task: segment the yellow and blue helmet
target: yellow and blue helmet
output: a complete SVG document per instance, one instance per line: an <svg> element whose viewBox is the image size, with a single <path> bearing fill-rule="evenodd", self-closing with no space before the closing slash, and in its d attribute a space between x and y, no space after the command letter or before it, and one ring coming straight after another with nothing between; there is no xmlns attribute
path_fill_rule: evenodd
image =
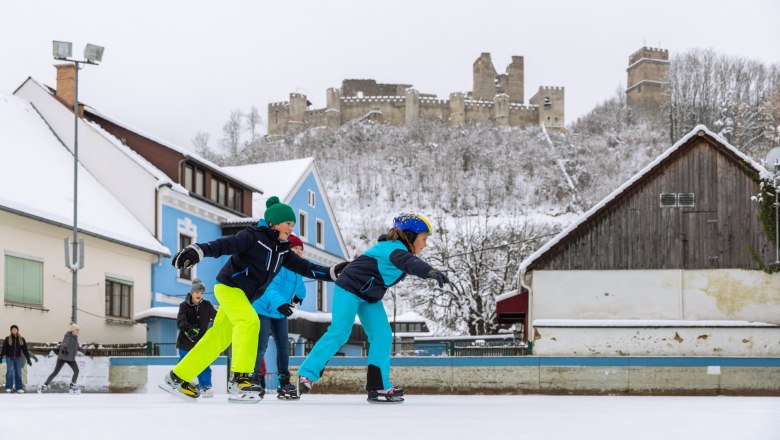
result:
<svg viewBox="0 0 780 440"><path fill-rule="evenodd" d="M432 228L428 220L421 215L408 213L403 213L393 219L393 227L401 230L402 231L409 231L416 235L423 232L430 234L432 234Z"/></svg>

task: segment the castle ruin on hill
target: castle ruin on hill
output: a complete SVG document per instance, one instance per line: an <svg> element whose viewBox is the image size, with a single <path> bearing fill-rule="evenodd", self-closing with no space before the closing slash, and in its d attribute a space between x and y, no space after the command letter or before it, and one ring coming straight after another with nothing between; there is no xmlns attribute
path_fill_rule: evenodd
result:
<svg viewBox="0 0 780 440"><path fill-rule="evenodd" d="M280 134L289 130L298 131L312 127L322 126L336 128L351 121L368 120L395 125L402 125L419 118L439 121L453 125L475 122L482 123L490 122L502 126L524 127L543 123L547 129L562 130L564 126L564 87L551 87L541 86L528 104L524 104L524 57L514 55L504 74L497 74L489 53L482 53L473 64L473 87L469 93L454 92L449 95L449 99L439 99L433 94L421 93L408 84L381 84L372 79L345 79L340 88L328 88L326 94L326 108L310 109L306 94L291 93L288 101L268 104L268 135Z"/></svg>

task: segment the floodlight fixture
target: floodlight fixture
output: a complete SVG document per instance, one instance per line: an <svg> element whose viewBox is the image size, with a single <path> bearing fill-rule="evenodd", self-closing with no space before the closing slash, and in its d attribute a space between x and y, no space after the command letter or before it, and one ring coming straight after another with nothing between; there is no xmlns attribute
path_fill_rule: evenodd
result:
<svg viewBox="0 0 780 440"><path fill-rule="evenodd" d="M96 64L101 62L104 50L104 47L91 44L88 43L84 50L84 57L88 63Z"/></svg>
<svg viewBox="0 0 780 440"><path fill-rule="evenodd" d="M72 56L72 42L56 41L52 41L53 47L53 56L55 59L62 60L66 59Z"/></svg>

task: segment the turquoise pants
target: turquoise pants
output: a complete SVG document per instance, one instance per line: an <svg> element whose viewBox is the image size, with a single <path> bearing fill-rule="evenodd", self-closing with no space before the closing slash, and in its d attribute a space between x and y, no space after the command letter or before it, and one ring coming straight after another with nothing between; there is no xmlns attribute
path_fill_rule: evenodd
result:
<svg viewBox="0 0 780 440"><path fill-rule="evenodd" d="M304 361L299 370L299 376L304 376L315 382L320 379L320 374L326 364L348 340L354 323L355 315L359 317L369 342L368 364L377 366L381 370L382 381L385 389L393 387L389 379L392 342L392 332L382 302L370 303L343 289L339 286L335 286L332 315L332 322L324 335L320 338Z"/></svg>

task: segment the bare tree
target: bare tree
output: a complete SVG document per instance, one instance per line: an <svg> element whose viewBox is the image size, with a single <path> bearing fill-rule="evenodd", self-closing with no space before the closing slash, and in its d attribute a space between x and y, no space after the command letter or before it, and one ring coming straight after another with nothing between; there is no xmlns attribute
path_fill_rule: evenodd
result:
<svg viewBox="0 0 780 440"><path fill-rule="evenodd" d="M220 144L224 152L229 156L235 156L238 154L240 145L243 113L239 110L236 110L231 113L229 120L223 125L223 137L220 142Z"/></svg>
<svg viewBox="0 0 780 440"><path fill-rule="evenodd" d="M210 151L210 147L209 145L210 139L210 135L206 132L202 131L198 131L194 137L191 142L194 147L196 152L202 155Z"/></svg>
<svg viewBox="0 0 780 440"><path fill-rule="evenodd" d="M257 107L256 106L252 106L249 112L245 115L247 128L249 133L249 137L248 144L253 143L258 139L259 134L258 132L263 122L262 118Z"/></svg>
<svg viewBox="0 0 780 440"><path fill-rule="evenodd" d="M452 283L441 288L425 283L404 291L405 298L415 309L420 310L437 323L456 332L465 332L470 335L495 334L500 328L496 321L495 296L517 288L516 276L519 263L543 241L547 228L537 224L528 223L503 225L492 225L489 219L472 220L460 218L455 220L453 228L439 231L430 238L431 249L426 260L435 267L445 271Z"/></svg>

